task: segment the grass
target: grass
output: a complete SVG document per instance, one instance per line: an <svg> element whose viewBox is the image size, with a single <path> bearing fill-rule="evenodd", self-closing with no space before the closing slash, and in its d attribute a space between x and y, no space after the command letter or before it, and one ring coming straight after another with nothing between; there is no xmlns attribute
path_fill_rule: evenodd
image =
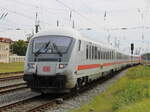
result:
<svg viewBox="0 0 150 112"><path fill-rule="evenodd" d="M16 72L23 71L24 65L24 63L20 62L21 63L16 62L18 63L0 63L0 73L14 72Z"/></svg>
<svg viewBox="0 0 150 112"><path fill-rule="evenodd" d="M99 95L92 99L92 101L87 104L83 105L81 108L70 111L73 112L149 112L150 108L150 67L141 66L137 66L129 69L125 76L124 76L109 88L103 93Z"/></svg>

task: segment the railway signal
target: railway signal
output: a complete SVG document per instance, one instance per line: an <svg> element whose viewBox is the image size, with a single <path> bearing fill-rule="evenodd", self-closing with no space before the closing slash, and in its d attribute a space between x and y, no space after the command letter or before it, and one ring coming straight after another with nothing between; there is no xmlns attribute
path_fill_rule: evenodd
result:
<svg viewBox="0 0 150 112"><path fill-rule="evenodd" d="M133 56L134 47L134 43L131 43L131 53Z"/></svg>

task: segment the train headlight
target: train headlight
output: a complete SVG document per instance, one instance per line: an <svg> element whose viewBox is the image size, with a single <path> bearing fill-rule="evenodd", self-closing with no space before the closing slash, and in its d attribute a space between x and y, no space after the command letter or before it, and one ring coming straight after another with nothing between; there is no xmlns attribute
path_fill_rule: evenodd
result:
<svg viewBox="0 0 150 112"><path fill-rule="evenodd" d="M65 64L59 64L59 69L63 69L65 66Z"/></svg>
<svg viewBox="0 0 150 112"><path fill-rule="evenodd" d="M28 63L28 69L35 69L35 65L36 67L35 63Z"/></svg>

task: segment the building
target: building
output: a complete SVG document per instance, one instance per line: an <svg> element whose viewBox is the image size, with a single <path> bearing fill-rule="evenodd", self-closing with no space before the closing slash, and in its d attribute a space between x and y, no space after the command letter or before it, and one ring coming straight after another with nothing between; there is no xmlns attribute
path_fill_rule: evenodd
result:
<svg viewBox="0 0 150 112"><path fill-rule="evenodd" d="M10 47L10 45L12 41L11 39L7 38L0 37L0 63L9 63Z"/></svg>

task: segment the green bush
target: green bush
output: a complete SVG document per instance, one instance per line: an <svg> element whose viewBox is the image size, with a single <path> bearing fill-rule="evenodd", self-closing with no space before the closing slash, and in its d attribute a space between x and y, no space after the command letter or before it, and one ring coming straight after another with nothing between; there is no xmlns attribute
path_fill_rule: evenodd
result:
<svg viewBox="0 0 150 112"><path fill-rule="evenodd" d="M90 103L83 106L79 109L71 111L73 112L90 112L88 111L92 108L94 111L92 112L149 112L150 110L150 67L142 66L138 66L136 67L130 68L124 77L123 77L114 84L106 91L102 94L94 98Z"/></svg>
<svg viewBox="0 0 150 112"><path fill-rule="evenodd" d="M115 95L114 94L113 105L113 109L115 110L121 108L121 107L129 104L134 103L144 98L148 98L150 96L149 93L149 87L146 83L144 84L143 82L143 84L136 82L130 81L126 84L125 88L121 88L123 89Z"/></svg>

